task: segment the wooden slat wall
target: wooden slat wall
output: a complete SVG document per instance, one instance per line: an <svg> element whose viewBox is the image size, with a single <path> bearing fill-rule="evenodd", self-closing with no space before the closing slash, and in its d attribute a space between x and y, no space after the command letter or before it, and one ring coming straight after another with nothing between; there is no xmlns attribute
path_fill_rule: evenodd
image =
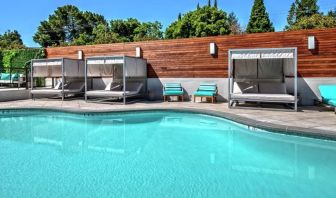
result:
<svg viewBox="0 0 336 198"><path fill-rule="evenodd" d="M143 53L143 57L147 59L148 63L148 76L152 78L174 78L191 77L210 78L208 77L220 78L227 77L228 49L251 48L267 48L290 47L298 47L298 71L300 76L305 77L336 77L336 28L331 29L268 33L252 34L237 36L223 36L185 39L165 40L143 42L110 44L85 46L78 46L47 48L46 50L48 58L62 57L77 58L77 50L83 50L85 57L107 55L124 55L135 56L135 47L141 47ZM315 35L317 42L317 49L313 52L308 50L308 35ZM218 57L211 56L209 52L209 42L215 42L218 47Z"/></svg>

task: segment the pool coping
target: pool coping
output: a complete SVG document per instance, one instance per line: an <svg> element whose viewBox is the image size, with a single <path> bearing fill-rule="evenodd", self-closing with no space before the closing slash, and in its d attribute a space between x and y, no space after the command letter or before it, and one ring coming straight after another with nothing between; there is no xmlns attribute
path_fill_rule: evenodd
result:
<svg viewBox="0 0 336 198"><path fill-rule="evenodd" d="M51 107L1 107L0 111L4 111L9 110L9 111L18 110L39 110L59 112L78 114L99 113L112 113L135 112L160 111L170 111L179 112L196 113L219 117L235 122L246 125L250 127L282 134L299 136L313 138L332 140L336 141L336 134L332 131L325 130L319 129L313 129L302 127L293 126L289 126L260 121L254 119L248 118L231 113L212 110L207 110L195 108L181 107L182 108L170 107L166 108L158 107L134 108L101 110L87 109L73 108Z"/></svg>

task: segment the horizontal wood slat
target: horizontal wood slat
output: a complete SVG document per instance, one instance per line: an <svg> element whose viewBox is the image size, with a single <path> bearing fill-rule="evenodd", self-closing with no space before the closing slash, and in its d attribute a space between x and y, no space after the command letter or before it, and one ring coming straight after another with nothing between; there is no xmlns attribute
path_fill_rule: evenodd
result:
<svg viewBox="0 0 336 198"><path fill-rule="evenodd" d="M124 55L135 56L135 47L141 47L143 56L148 62L148 76L152 78L162 77L171 78L188 77L209 78L207 77L220 78L227 77L228 53L228 49L254 48L298 47L298 72L301 77L336 77L336 28L330 29L308 30L285 32L267 33L251 34L235 36L224 36L184 39L166 40L140 42L97 45L77 46L46 48L47 58L63 57L72 58L77 58L77 51L81 49L86 57L108 55ZM317 49L314 51L308 51L308 36L315 35ZM218 48L218 56L210 56L209 47L210 42L215 42Z"/></svg>

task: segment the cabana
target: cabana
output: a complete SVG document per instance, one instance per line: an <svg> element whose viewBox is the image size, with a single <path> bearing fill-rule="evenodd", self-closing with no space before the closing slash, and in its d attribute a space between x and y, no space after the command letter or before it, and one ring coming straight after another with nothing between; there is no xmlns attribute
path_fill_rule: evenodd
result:
<svg viewBox="0 0 336 198"><path fill-rule="evenodd" d="M62 97L62 100L64 100L65 96L72 95L83 94L85 86L84 75L85 64L83 60L70 59L66 58L56 58L54 59L35 59L31 61L31 91L32 99L36 95L51 97ZM51 87L35 88L34 86L35 82L34 79L36 78L51 79Z"/></svg>
<svg viewBox="0 0 336 198"><path fill-rule="evenodd" d="M99 57L91 57L86 59L85 66L85 80L86 84L85 91L85 99L87 102L89 98L96 98L106 100L117 100L122 99L124 104L126 104L126 99L132 97L145 97L147 92L147 62L145 59L133 57L125 56L103 56ZM99 87L98 78L101 81L100 85L104 85Z"/></svg>
<svg viewBox="0 0 336 198"><path fill-rule="evenodd" d="M229 50L228 55L228 67L229 89L228 93L229 107L230 108L235 104L239 104L239 102L278 103L292 104L296 112L297 110L298 97L297 90L297 48L272 48L270 49L239 49Z"/></svg>

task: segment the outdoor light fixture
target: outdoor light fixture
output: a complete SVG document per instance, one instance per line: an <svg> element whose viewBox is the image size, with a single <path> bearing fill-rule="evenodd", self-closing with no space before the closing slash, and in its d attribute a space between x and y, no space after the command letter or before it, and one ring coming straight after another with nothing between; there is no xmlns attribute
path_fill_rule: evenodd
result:
<svg viewBox="0 0 336 198"><path fill-rule="evenodd" d="M216 43L210 43L210 54L212 55L216 55L217 53L217 48Z"/></svg>
<svg viewBox="0 0 336 198"><path fill-rule="evenodd" d="M315 36L308 36L308 49L310 50L314 50L315 48Z"/></svg>
<svg viewBox="0 0 336 198"><path fill-rule="evenodd" d="M78 52L78 58L79 60L83 60L83 52L84 51L80 50Z"/></svg>
<svg viewBox="0 0 336 198"><path fill-rule="evenodd" d="M140 47L136 47L136 57L140 58L141 56L141 48Z"/></svg>

